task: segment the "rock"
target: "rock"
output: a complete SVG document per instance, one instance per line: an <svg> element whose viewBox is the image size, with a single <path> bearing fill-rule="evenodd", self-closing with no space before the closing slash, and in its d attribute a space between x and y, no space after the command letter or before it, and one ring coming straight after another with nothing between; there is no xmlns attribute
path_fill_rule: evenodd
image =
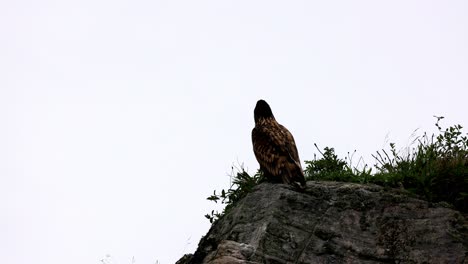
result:
<svg viewBox="0 0 468 264"><path fill-rule="evenodd" d="M260 184L228 213L213 225L206 236L202 238L194 255L187 255L177 263L208 263L212 264L231 263L421 263L464 263L468 253L467 222L459 212L439 205L432 205L425 201L413 198L397 190L387 190L378 186L336 182L308 182L305 192L298 192L288 185L264 183Z"/></svg>

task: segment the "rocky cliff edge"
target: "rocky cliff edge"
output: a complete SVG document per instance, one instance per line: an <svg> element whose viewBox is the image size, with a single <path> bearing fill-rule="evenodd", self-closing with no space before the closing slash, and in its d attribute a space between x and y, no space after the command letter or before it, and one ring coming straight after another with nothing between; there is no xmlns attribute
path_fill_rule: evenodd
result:
<svg viewBox="0 0 468 264"><path fill-rule="evenodd" d="M431 204L425 201L413 198L398 190L388 190L378 186L336 182L308 182L305 192L298 192L288 185L264 183L259 185L229 212L212 226L207 235L202 238L195 253L183 257L176 263L209 263L213 264L230 263L411 263L464 263L468 261L467 222L460 213L441 204Z"/></svg>

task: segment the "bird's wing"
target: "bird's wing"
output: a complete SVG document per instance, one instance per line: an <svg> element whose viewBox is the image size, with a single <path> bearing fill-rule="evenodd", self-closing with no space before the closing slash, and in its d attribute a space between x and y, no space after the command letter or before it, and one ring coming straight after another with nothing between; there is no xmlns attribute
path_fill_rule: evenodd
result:
<svg viewBox="0 0 468 264"><path fill-rule="evenodd" d="M293 135L292 135L288 129L280 124L278 124L283 135L284 140L284 151L286 151L289 155L292 160L296 163L301 170L302 170L302 166L301 166L298 152Z"/></svg>
<svg viewBox="0 0 468 264"><path fill-rule="evenodd" d="M281 170L279 159L283 156L288 155L285 151L285 145L284 138L280 130L272 124L269 123L261 126L256 126L252 131L252 141L253 145L254 153L261 167L267 170L268 173L272 174L272 176L280 176Z"/></svg>
<svg viewBox="0 0 468 264"><path fill-rule="evenodd" d="M260 126L256 126L252 131L252 141L255 155L262 169L266 170L273 178L272 180L279 181L286 183L300 182L302 186L305 186L305 181L296 145L293 136L286 128L272 119L270 122L267 122Z"/></svg>

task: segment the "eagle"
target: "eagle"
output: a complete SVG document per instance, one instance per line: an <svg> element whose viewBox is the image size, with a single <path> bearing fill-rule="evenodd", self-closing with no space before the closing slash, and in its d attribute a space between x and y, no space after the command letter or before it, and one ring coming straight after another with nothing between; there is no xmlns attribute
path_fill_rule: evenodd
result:
<svg viewBox="0 0 468 264"><path fill-rule="evenodd" d="M259 100L256 105L254 113L255 126L252 131L252 143L255 156L260 165L260 169L267 180L271 182L289 184L304 189L306 184L297 149L293 136L287 128L277 122L268 103L263 100Z"/></svg>

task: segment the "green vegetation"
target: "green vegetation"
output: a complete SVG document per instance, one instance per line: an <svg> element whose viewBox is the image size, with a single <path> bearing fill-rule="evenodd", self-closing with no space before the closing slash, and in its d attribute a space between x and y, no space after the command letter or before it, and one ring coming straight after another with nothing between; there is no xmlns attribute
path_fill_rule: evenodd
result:
<svg viewBox="0 0 468 264"><path fill-rule="evenodd" d="M220 194L216 194L216 189L213 194L206 199L216 202L215 203L219 201L226 206L221 213L217 211L212 210L210 214L206 214L205 217L212 223L218 219L223 215L231 210L235 203L240 200L253 190L253 188L263 180L261 172L259 170L255 175L251 176L246 172L242 166L241 166L236 173L231 174L232 183L230 188L226 192L223 188Z"/></svg>
<svg viewBox="0 0 468 264"><path fill-rule="evenodd" d="M426 132L422 137L417 139L417 146L415 147L405 155L401 155L396 151L395 144L390 143L390 154L384 151L377 153L374 157L378 163L376 167L378 170L371 182L386 186L395 187L399 186L431 202L439 202L444 201L453 205L457 209L464 212L468 212L468 140L467 136L462 134L462 125L454 125L444 130L440 127L439 122L443 117L437 117L436 125L439 131L438 135L427 136Z"/></svg>
<svg viewBox="0 0 468 264"><path fill-rule="evenodd" d="M372 169L365 164L361 171L356 167L352 168L352 157L350 157L348 162L346 157L344 160L339 158L335 153L334 148L325 147L323 152L315 145L315 146L323 158L317 159L316 157L311 161L305 161L306 165L304 172L307 181L313 180L354 182L359 183L368 183L370 178Z"/></svg>
<svg viewBox="0 0 468 264"><path fill-rule="evenodd" d="M429 136L425 133L414 140L412 146L407 147L404 153L397 151L395 143L390 143L390 149L378 151L373 156L376 162L374 166L376 172L372 174L372 168L365 164L359 169L359 161L357 166L352 166L352 155L341 160L335 153L334 148L325 147L323 152L316 146L322 157L309 161L305 160L306 166L305 171L306 180L325 181L336 181L377 184L382 186L403 189L430 202L446 202L453 205L455 209L468 213L468 136L462 133L462 125L456 125L443 129L438 123L444 117L437 117L436 125L438 129L438 135ZM255 185L262 181L261 172L251 176L241 168L236 174L231 188L227 191L223 190L219 195L214 192L208 199L216 202L220 200L226 206L222 213L215 212L205 215L212 223L232 208L234 204L252 190Z"/></svg>

